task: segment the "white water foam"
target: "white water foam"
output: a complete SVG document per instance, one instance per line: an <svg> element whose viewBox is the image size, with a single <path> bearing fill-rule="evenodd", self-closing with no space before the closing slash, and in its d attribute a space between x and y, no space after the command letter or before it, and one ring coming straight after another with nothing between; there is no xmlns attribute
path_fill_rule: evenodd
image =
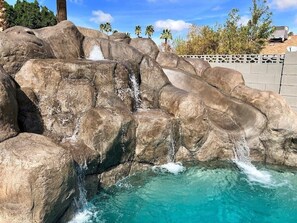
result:
<svg viewBox="0 0 297 223"><path fill-rule="evenodd" d="M175 175L179 175L178 174L185 171L187 169L179 162L176 163L170 162L159 166L155 166L152 168L154 172L161 173L171 173Z"/></svg>
<svg viewBox="0 0 297 223"><path fill-rule="evenodd" d="M141 106L140 89L139 85L135 76L136 75L130 74L129 77L132 84L132 92L134 100L135 106L134 104L135 110L138 110Z"/></svg>
<svg viewBox="0 0 297 223"><path fill-rule="evenodd" d="M80 223L87 222L87 220L91 217L92 213L86 209L87 201L87 192L85 188L85 180L86 170L88 169L86 161L85 161L83 165L78 165L76 170L78 175L77 182L79 193L79 197L74 200L75 202L76 207L78 210L78 211L69 223Z"/></svg>
<svg viewBox="0 0 297 223"><path fill-rule="evenodd" d="M105 59L101 50L100 46L94 45L92 49L88 58L86 59L93 60L93 61L104 60Z"/></svg>
<svg viewBox="0 0 297 223"><path fill-rule="evenodd" d="M266 171L263 171L259 170L251 163L249 155L250 154L250 150L245 139L243 139L235 143L234 153L235 157L233 160L234 162L238 167L247 177L250 182L255 182L268 186L272 186L273 184L270 173Z"/></svg>
<svg viewBox="0 0 297 223"><path fill-rule="evenodd" d="M89 221L91 217L94 213L91 213L93 212L86 210L84 210L76 214L74 218L70 221L67 223L84 223Z"/></svg>

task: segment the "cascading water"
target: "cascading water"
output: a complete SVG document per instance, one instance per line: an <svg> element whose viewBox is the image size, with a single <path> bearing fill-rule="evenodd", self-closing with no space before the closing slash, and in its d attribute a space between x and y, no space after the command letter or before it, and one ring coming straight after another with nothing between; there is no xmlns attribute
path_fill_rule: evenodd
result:
<svg viewBox="0 0 297 223"><path fill-rule="evenodd" d="M175 129L177 128L176 123L171 123L169 139L170 143L169 141L167 160L167 163L159 166L155 166L153 167L153 171L158 172L163 172L161 173L167 172L172 173L176 175L186 170L186 168L179 162L175 162L175 157L176 149L179 145L178 146L178 141L177 137L180 137L180 129L178 126L178 133L177 135Z"/></svg>
<svg viewBox="0 0 297 223"><path fill-rule="evenodd" d="M77 184L79 195L75 200L75 207L77 210L77 212L74 217L69 223L78 223L85 222L93 213L88 209L87 208L87 192L85 188L85 177L87 168L87 164L86 163L83 165L77 165L76 171L77 173Z"/></svg>
<svg viewBox="0 0 297 223"><path fill-rule="evenodd" d="M270 185L272 182L271 175L266 171L261 171L256 168L251 162L250 157L250 150L244 137L240 140L235 140L233 149L235 158L233 160L234 162L238 167L247 177L250 182L255 182L266 185Z"/></svg>
<svg viewBox="0 0 297 223"><path fill-rule="evenodd" d="M133 95L134 103L134 110L137 111L140 107L141 109L141 103L140 92L140 88L136 78L135 74L134 74L130 72L129 78L131 83L132 97Z"/></svg>
<svg viewBox="0 0 297 223"><path fill-rule="evenodd" d="M92 49L88 58L86 59L93 60L93 61L104 60L105 59L101 50L100 46L94 45Z"/></svg>

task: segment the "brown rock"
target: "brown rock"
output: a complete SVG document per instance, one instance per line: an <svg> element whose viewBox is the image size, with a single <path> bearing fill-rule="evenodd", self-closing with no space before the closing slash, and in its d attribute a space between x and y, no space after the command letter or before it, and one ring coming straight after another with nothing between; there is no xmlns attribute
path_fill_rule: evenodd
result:
<svg viewBox="0 0 297 223"><path fill-rule="evenodd" d="M140 52L149 56L153 59L156 59L159 52L159 51L158 47L154 41L149 38L132 38L130 42L130 46L134 47L135 48L140 51Z"/></svg>
<svg viewBox="0 0 297 223"><path fill-rule="evenodd" d="M70 155L62 148L53 143L46 137L39 135L25 133L13 138L0 143L0 173L1 177L0 186L0 222L29 223L33 222L40 223L52 223L57 222L70 205L72 201L75 190L75 174L73 171L73 162Z"/></svg>
<svg viewBox="0 0 297 223"><path fill-rule="evenodd" d="M143 104L144 107L151 108L158 108L159 93L162 88L166 85L170 83L168 79L164 73L162 69L155 60L154 60L150 57L146 55L145 55L140 65L141 84L140 86Z"/></svg>
<svg viewBox="0 0 297 223"><path fill-rule="evenodd" d="M180 57L178 61L177 68L184 71L185 72L190 73L188 74L196 75L196 71L192 64L188 62L188 61L183 58Z"/></svg>
<svg viewBox="0 0 297 223"><path fill-rule="evenodd" d="M167 52L168 53L162 52L161 51L158 55L158 56L156 60L160 65L163 68L176 68L178 63L179 57L175 54Z"/></svg>
<svg viewBox="0 0 297 223"><path fill-rule="evenodd" d="M16 85L12 78L8 75L5 72L1 66L0 67L0 142L1 142L5 140L18 134L19 130L18 124L17 120L18 108L16 97Z"/></svg>
<svg viewBox="0 0 297 223"><path fill-rule="evenodd" d="M208 62L203 60L204 59L189 58L185 58L186 61L190 62L195 69L198 76L202 76L203 72L207 69L211 67L209 63Z"/></svg>
<svg viewBox="0 0 297 223"><path fill-rule="evenodd" d="M137 125L136 136L136 147L135 156L134 160L141 163L159 164L163 164L174 160L175 150L177 146L179 135L177 134L178 128L176 120L160 110L146 110L142 111L139 111L134 114L136 121Z"/></svg>
<svg viewBox="0 0 297 223"><path fill-rule="evenodd" d="M54 26L42 28L34 31L36 36L44 41L49 44L56 58L61 59L77 59L83 57L82 42L84 37L79 31L75 25L69 21L66 20L61 22Z"/></svg>
<svg viewBox="0 0 297 223"><path fill-rule="evenodd" d="M44 130L55 138L59 140L70 138L75 138L77 130L79 127L79 119L81 114L96 106L97 95L99 91L104 91L113 93L115 89L113 76L114 76L116 62L100 61L96 62L77 60L72 61L54 60L34 60L27 62L17 75L16 79L22 88L32 88L38 99L38 106L43 123Z"/></svg>
<svg viewBox="0 0 297 223"><path fill-rule="evenodd" d="M297 115L289 106L283 98L279 95L273 92L256 90L245 86L237 86L232 93L232 97L233 96L245 102L249 103L262 112L267 118L267 127L265 131L260 136L261 141L266 149L265 152L266 157L266 161L270 163L281 164L292 166L297 166L297 160L295 155L297 150Z"/></svg>
<svg viewBox="0 0 297 223"><path fill-rule="evenodd" d="M109 170L104 172L105 173L100 174L100 187L105 188L109 187L116 184L117 183L121 180L128 176L130 172L131 167L131 163L123 163L125 164L121 164Z"/></svg>
<svg viewBox="0 0 297 223"><path fill-rule="evenodd" d="M110 53L111 59L118 61L130 61L139 64L141 61L143 57L143 54L141 53L133 47L132 47L127 44L123 42L120 42L110 41Z"/></svg>
<svg viewBox="0 0 297 223"><path fill-rule="evenodd" d="M37 58L53 58L54 56L50 46L45 42L36 36L33 30L23 27L16 26L3 31L5 32L0 32L0 41L1 45L0 50L0 63L8 74L12 76L18 71L27 60Z"/></svg>
<svg viewBox="0 0 297 223"><path fill-rule="evenodd" d="M108 108L98 107L88 111L81 119L80 129L78 136L87 146L93 150L98 152L100 156L100 163L99 167L101 172L102 172L109 168L132 159L134 153L135 143L135 124L133 119L129 112L124 110L120 110L116 108Z"/></svg>
<svg viewBox="0 0 297 223"><path fill-rule="evenodd" d="M173 115L180 120L181 125L181 129L179 130L181 137L181 144L191 151L197 151L201 146L203 142L204 136L208 134L209 124L205 115L205 106L201 100L195 95L176 88L176 87L169 85L162 89L160 96L160 107L164 110Z"/></svg>
<svg viewBox="0 0 297 223"><path fill-rule="evenodd" d="M241 73L235 70L227 68L219 67L213 67L215 68L210 68L205 70L202 74L201 76L206 82L215 87L216 87L226 94L231 94L234 88L235 88L240 85L245 85L243 77Z"/></svg>
<svg viewBox="0 0 297 223"><path fill-rule="evenodd" d="M92 29L83 27L79 27L78 25L77 29L86 37L94 38L96 39L100 38L104 39L108 39L108 35L105 34L97 30Z"/></svg>
<svg viewBox="0 0 297 223"><path fill-rule="evenodd" d="M266 124L266 118L263 114L253 107L249 105L226 96L216 89L206 83L198 77L189 75L179 71L165 69L164 70L172 84L177 87L192 94L194 93L193 98L199 98L204 104L207 109L207 117L211 122L215 126L230 132L237 133L241 132L248 139L250 139L259 136L265 128ZM215 115L211 114L215 112Z"/></svg>
<svg viewBox="0 0 297 223"><path fill-rule="evenodd" d="M116 42L122 42L128 44L130 43L131 39L126 33L118 32L117 32L113 33L113 34L109 36L109 39Z"/></svg>

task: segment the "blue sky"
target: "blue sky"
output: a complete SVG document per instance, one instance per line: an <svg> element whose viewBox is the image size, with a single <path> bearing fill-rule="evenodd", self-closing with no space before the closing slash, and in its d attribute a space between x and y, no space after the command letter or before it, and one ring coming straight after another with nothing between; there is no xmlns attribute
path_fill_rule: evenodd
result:
<svg viewBox="0 0 297 223"><path fill-rule="evenodd" d="M68 14L68 19L77 25L95 29L99 29L99 23L111 22L113 28L119 31L131 33L131 37L135 37L134 31L137 24L141 26L144 34L145 27L148 25L154 25L156 31L152 38L159 44L160 31L164 28L170 28L173 34L173 38L180 37L185 37L190 24L194 24L199 26L208 25L212 26L218 23L222 24L225 20L229 11L233 8L239 9L240 15L243 23L249 19L249 8L251 5L252 0L67 0ZM270 0L269 3L273 16L273 21L274 25L284 25L289 26L290 30L297 34L297 0ZM56 13L56 0L39 0L40 4L46 6ZM8 4L14 4L16 0L8 0Z"/></svg>

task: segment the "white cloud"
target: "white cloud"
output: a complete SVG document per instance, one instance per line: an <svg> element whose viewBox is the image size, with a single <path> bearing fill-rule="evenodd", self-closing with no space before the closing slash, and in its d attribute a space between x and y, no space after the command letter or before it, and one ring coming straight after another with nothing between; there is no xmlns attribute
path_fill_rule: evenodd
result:
<svg viewBox="0 0 297 223"><path fill-rule="evenodd" d="M295 0L272 0L271 3L272 6L278 9L282 9L280 10L292 8L297 8L297 1Z"/></svg>
<svg viewBox="0 0 297 223"><path fill-rule="evenodd" d="M155 27L158 29L170 29L172 31L181 31L190 27L191 23L186 23L185 21L181 20L176 20L169 19L165 20L159 20L155 22Z"/></svg>
<svg viewBox="0 0 297 223"><path fill-rule="evenodd" d="M221 6L218 6L214 7L210 10L214 11L218 11L222 10L222 7Z"/></svg>
<svg viewBox="0 0 297 223"><path fill-rule="evenodd" d="M77 4L82 4L83 2L83 0L70 0L70 2Z"/></svg>
<svg viewBox="0 0 297 223"><path fill-rule="evenodd" d="M89 20L98 24L100 23L111 22L113 21L113 18L110 14L106 13L102 12L104 11L98 10L96 11L92 11L92 13L93 17Z"/></svg>
<svg viewBox="0 0 297 223"><path fill-rule="evenodd" d="M247 25L247 24L250 19L250 17L248 16L243 16L239 19L238 24L238 25L242 25L243 26Z"/></svg>

